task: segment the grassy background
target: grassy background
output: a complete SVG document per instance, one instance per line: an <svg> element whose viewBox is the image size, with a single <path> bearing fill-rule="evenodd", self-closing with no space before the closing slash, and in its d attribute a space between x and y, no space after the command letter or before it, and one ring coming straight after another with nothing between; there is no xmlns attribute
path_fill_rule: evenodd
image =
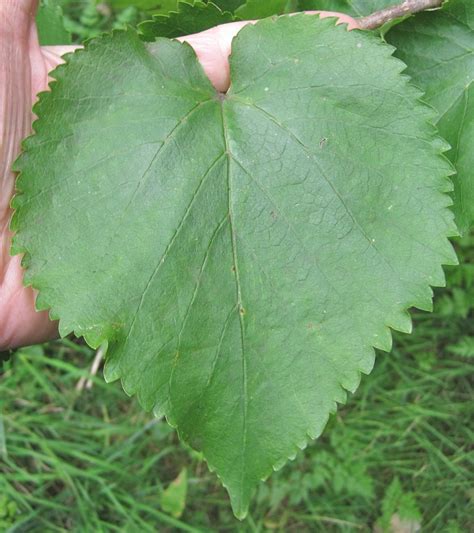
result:
<svg viewBox="0 0 474 533"><path fill-rule="evenodd" d="M242 524L233 517L225 492L199 455L181 445L167 423L141 411L135 399L127 398L118 384L105 385L99 373L92 380L93 388L78 390L77 384L88 376L95 353L79 342L69 339L18 351L0 372L0 532L107 532L230 531L234 532L281 531L385 531L474 532L473 452L468 447L473 441L472 371L474 364L474 238L468 237L456 244L464 266L448 271L448 288L437 291L435 313L414 312L415 328L412 336L396 335L392 354L379 354L374 372L363 380L360 389L331 420L322 438L257 489L249 517ZM115 11L103 2L98 9L94 2L62 0L74 40L79 42L115 25L138 22L144 15L137 10ZM184 468L187 478L172 489L166 489Z"/></svg>
<svg viewBox="0 0 474 533"><path fill-rule="evenodd" d="M408 531L421 525L423 531L466 532L474 530L473 452L468 449L473 437L472 376L474 357L474 239L467 237L459 248L465 265L449 273L449 288L438 291L434 315L416 312L413 336L396 335L393 353L379 355L374 372L363 380L360 389L330 421L323 437L258 488L249 516L242 524L233 518L226 494L198 454L182 446L166 423L142 411L135 400L127 398L118 384L106 385L100 376L94 377L92 389L75 390L80 378L88 375L94 355L86 346L68 339L18 351L5 366L0 381L0 531L150 532L155 531L373 531ZM188 470L185 509L179 519L163 509L163 492L184 467Z"/></svg>

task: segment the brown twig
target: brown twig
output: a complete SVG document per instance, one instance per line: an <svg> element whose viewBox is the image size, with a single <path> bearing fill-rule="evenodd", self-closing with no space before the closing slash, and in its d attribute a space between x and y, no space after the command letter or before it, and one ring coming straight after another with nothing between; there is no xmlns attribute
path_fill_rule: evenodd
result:
<svg viewBox="0 0 474 533"><path fill-rule="evenodd" d="M384 24L390 22L395 19L420 12L426 10L438 8L442 6L444 0L405 0L400 4L389 7L375 12L365 17L356 18L359 29L370 30L375 29L380 27Z"/></svg>

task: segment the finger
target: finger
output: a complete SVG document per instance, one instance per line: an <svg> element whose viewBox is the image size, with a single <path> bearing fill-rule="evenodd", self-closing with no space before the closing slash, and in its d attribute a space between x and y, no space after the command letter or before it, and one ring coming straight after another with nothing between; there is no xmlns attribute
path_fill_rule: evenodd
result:
<svg viewBox="0 0 474 533"><path fill-rule="evenodd" d="M55 46L42 46L42 52L46 66L48 72L50 72L60 64L64 62L63 55L73 52L78 49L83 47L79 45L57 45Z"/></svg>
<svg viewBox="0 0 474 533"><path fill-rule="evenodd" d="M40 63L40 52L35 25L37 0L0 0L0 349L16 345L35 342L52 336L55 326L48 321L47 313L35 313L33 304L35 297L34 291L23 287L19 256L13 258L9 256L10 240L9 224L10 214L9 203L14 187L14 176L10 166L20 150L20 142L31 130L31 103L35 90L32 83L32 74L35 64Z"/></svg>
<svg viewBox="0 0 474 533"><path fill-rule="evenodd" d="M38 0L0 0L0 104L0 160L0 240L8 222L9 212L8 206L14 183L14 176L10 169L11 164L18 153L21 140L29 133L31 121L31 92L30 47L31 41L36 35L34 28L34 19ZM0 248L0 277L6 253L4 247Z"/></svg>
<svg viewBox="0 0 474 533"><path fill-rule="evenodd" d="M218 26L202 32L178 38L179 41L186 42L192 46L206 74L216 89L221 92L226 92L230 84L230 70L228 58L231 52L232 40L243 27L249 24L254 24L258 21L241 21ZM337 24L346 23L349 30L357 28L357 21L350 16L338 13L325 11L312 11L307 14L319 14L320 18L337 17Z"/></svg>
<svg viewBox="0 0 474 533"><path fill-rule="evenodd" d="M218 26L202 32L178 38L182 42L186 42L192 46L205 72L217 90L221 92L227 91L230 83L230 71L228 58L231 52L232 43L233 39L242 28L249 24L254 24L258 21L239 21ZM43 48L49 72L62 62L61 55L79 49L80 46L49 46ZM357 21L353 18L344 14L326 11L308 11L307 14L319 14L321 18L334 17L338 19L337 24L346 23L349 30L357 28Z"/></svg>
<svg viewBox="0 0 474 533"><path fill-rule="evenodd" d="M192 46L207 76L218 91L223 92L227 91L230 83L230 70L228 58L230 54L232 40L243 27L249 24L253 24L257 21L242 21L221 25L199 33L181 37L178 40L182 42L186 42Z"/></svg>
<svg viewBox="0 0 474 533"><path fill-rule="evenodd" d="M29 287L25 288L23 284L23 270L21 266L21 260L19 256L11 257L2 273L2 283L0 289L0 350L4 350L46 341L58 336L57 323L50 321L47 311L35 312L36 292Z"/></svg>

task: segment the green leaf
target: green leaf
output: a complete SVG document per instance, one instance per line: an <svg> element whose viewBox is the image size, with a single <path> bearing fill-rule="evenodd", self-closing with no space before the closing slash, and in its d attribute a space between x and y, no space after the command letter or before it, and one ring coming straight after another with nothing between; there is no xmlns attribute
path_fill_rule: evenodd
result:
<svg viewBox="0 0 474 533"><path fill-rule="evenodd" d="M299 0L298 4L299 10L319 10L345 13L354 17L363 17L401 2L401 0L372 0ZM374 31L384 37L387 32L392 28L413 15L408 14L402 17L399 17L383 24Z"/></svg>
<svg viewBox="0 0 474 533"><path fill-rule="evenodd" d="M166 15L178 9L178 0L107 0L114 8L124 9L132 5L140 9L160 14ZM245 0L214 0L212 3L219 7L223 11L228 11L233 13L239 6L245 3ZM207 0L202 0L206 3L210 2Z"/></svg>
<svg viewBox="0 0 474 533"><path fill-rule="evenodd" d="M376 11L393 5L400 2L396 0L300 0L300 10L324 10L344 13L356 17L368 15Z"/></svg>
<svg viewBox="0 0 474 533"><path fill-rule="evenodd" d="M140 13L136 7L130 6L116 15L116 18L112 25L112 29L125 29L129 25L136 26L138 21L140 20Z"/></svg>
<svg viewBox="0 0 474 533"><path fill-rule="evenodd" d="M36 23L40 45L63 45L71 43L71 34L65 29L63 15L61 6L54 0L42 0L38 8L36 19Z"/></svg>
<svg viewBox="0 0 474 533"><path fill-rule="evenodd" d="M108 2L113 8L120 9L124 9L128 7L133 6L139 9L147 11L151 11L159 13L167 14L171 11L176 10L177 6L178 0L108 0Z"/></svg>
<svg viewBox="0 0 474 533"><path fill-rule="evenodd" d="M420 531L421 512L419 510L414 493L404 491L398 476L392 480L392 481L386 490L382 502L382 515L377 523L378 527L384 532L405 531Z"/></svg>
<svg viewBox="0 0 474 533"><path fill-rule="evenodd" d="M464 336L459 339L457 343L453 344L447 346L447 350L452 353L461 357L474 358L474 337L470 336Z"/></svg>
<svg viewBox="0 0 474 533"><path fill-rule="evenodd" d="M244 4L245 4L245 0L213 0L213 3L218 6L221 10L226 11L232 12L232 13L240 6Z"/></svg>
<svg viewBox="0 0 474 533"><path fill-rule="evenodd" d="M184 468L175 480L171 482L165 491L161 494L161 506L163 510L176 518L181 517L185 509L187 492L187 470Z"/></svg>
<svg viewBox="0 0 474 533"><path fill-rule="evenodd" d="M165 39L145 44L133 30L96 38L55 70L51 93L43 93L36 107L35 135L24 142L25 151L14 167L20 172L12 228L16 232L12 253L24 253L25 283L39 290L38 309L51 308L51 317L59 319L61 336L73 331L95 348L107 341L106 380L121 379L125 391L158 415L164 414L185 442L202 452L229 491L236 516L244 518L254 486L320 434L330 414L359 384L361 373L371 372L375 348L390 350L390 328L411 331L407 307L432 308L432 285L444 285L442 265L457 261L447 237L455 233L449 198L451 166L441 154L445 146L430 124L434 111L418 101L419 93L400 73L405 66L391 56L392 50L369 34L348 31L316 16L298 15L264 20L244 28L234 41L231 62L232 86L226 95L216 93L188 45Z"/></svg>
<svg viewBox="0 0 474 533"><path fill-rule="evenodd" d="M168 15L155 15L151 21L146 21L139 25L139 30L143 35L146 40L152 41L157 37L163 37L172 38L197 33L221 24L231 22L235 19L231 13L221 11L221 9L211 2L207 4L199 0L195 0L193 3L183 2L178 2L178 11L169 13Z"/></svg>
<svg viewBox="0 0 474 533"><path fill-rule="evenodd" d="M474 78L474 3L464 0L450 0L443 10L418 14L390 31L386 39L397 48L396 55L409 65L407 72L412 78L414 83L425 90L425 100L438 110L437 127L453 148L447 154L457 169L457 175L453 178L455 186L454 195L454 207L457 224L462 232L466 232L474 221L474 90L472 83Z"/></svg>
<svg viewBox="0 0 474 533"><path fill-rule="evenodd" d="M12 353L11 351L0 351L0 375L3 370L5 363L9 361L11 359Z"/></svg>
<svg viewBox="0 0 474 533"><path fill-rule="evenodd" d="M247 0L247 2L236 10L235 14L243 20L259 19L277 14L280 14L284 12L288 2L288 0Z"/></svg>

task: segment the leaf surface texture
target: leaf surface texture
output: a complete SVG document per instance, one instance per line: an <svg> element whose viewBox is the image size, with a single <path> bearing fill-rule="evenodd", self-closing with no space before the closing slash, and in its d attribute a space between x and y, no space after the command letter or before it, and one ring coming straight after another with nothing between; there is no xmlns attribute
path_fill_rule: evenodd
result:
<svg viewBox="0 0 474 533"><path fill-rule="evenodd" d="M474 221L474 86L472 85L474 77L474 3L466 0L450 0L442 10L418 14L396 27L387 34L387 40L397 48L395 54L408 64L407 72L412 78L413 82L425 91L424 99L438 110L439 114L436 123L441 135L448 141L452 148L447 155L457 169L457 175L453 177L454 185L454 207L457 224L462 232L468 231Z"/></svg>
<svg viewBox="0 0 474 533"><path fill-rule="evenodd" d="M409 307L431 308L432 286L445 283L441 264L456 262L447 237L455 233L449 198L451 166L441 154L446 147L430 124L434 112L418 100L420 94L400 73L405 65L391 56L392 50L369 35L334 26L334 20L305 15L264 20L242 30L234 41L231 62L232 85L227 95L216 94L189 45L163 39L144 44L133 30L94 39L55 71L51 92L43 94L34 110L39 119L15 168L20 171L13 223L15 253L24 253L25 281L40 291L37 304L59 319L62 336L73 331L95 347L107 342L106 380L121 379L127 394L137 394L143 407L165 415L186 442L202 452L229 491L236 516L244 517L255 485L320 434L331 412L373 367L374 348L391 349L390 327L410 331Z"/></svg>
<svg viewBox="0 0 474 533"><path fill-rule="evenodd" d="M213 27L233 21L234 17L230 12L224 11L212 2L206 3L200 0L196 0L189 2L178 2L176 11L171 11L165 14L158 14L154 16L152 20L143 22L139 26L139 30L146 40L153 41L158 37L163 37L172 38L197 33Z"/></svg>

